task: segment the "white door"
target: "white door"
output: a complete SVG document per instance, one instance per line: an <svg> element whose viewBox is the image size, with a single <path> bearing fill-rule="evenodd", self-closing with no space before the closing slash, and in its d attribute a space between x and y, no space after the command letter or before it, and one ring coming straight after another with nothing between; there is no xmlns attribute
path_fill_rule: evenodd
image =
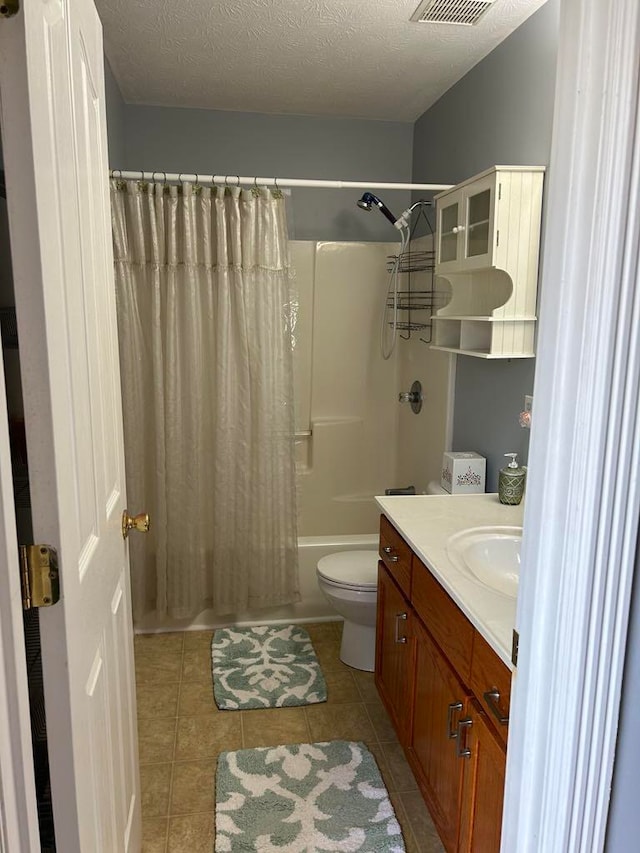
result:
<svg viewBox="0 0 640 853"><path fill-rule="evenodd" d="M23 0L18 16L0 22L0 84L1 114L35 539L59 550L61 602L40 612L50 766L57 848L64 853L108 853L140 849L140 813L128 556L120 528L125 492L116 320L109 214L102 35L93 0Z"/></svg>

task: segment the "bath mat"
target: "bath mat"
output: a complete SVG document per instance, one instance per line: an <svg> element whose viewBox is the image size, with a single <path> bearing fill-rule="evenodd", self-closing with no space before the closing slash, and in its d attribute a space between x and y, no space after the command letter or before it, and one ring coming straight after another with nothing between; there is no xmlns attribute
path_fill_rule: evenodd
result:
<svg viewBox="0 0 640 853"><path fill-rule="evenodd" d="M362 742L335 741L223 752L218 759L216 778L215 853L248 853L254 851L277 853L318 853L326 851L360 851L364 853L404 853L405 848L397 819L374 758Z"/></svg>
<svg viewBox="0 0 640 853"><path fill-rule="evenodd" d="M327 698L326 684L307 631L296 625L217 629L212 640L212 668L215 701L220 710L233 710L296 706L324 702Z"/></svg>

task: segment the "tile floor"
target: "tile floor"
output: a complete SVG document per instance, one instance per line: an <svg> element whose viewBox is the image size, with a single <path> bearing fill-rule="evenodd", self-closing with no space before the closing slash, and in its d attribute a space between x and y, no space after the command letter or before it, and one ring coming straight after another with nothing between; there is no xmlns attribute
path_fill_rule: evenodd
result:
<svg viewBox="0 0 640 853"><path fill-rule="evenodd" d="M228 749L336 739L363 740L375 755L401 824L408 853L443 853L443 848L373 683L373 675L348 668L339 659L341 622L304 626L309 632L328 684L329 702L300 708L245 711L218 711L213 700L210 667L211 632L193 632L136 636L135 643L143 830L143 853L214 853L214 782L217 753Z"/></svg>

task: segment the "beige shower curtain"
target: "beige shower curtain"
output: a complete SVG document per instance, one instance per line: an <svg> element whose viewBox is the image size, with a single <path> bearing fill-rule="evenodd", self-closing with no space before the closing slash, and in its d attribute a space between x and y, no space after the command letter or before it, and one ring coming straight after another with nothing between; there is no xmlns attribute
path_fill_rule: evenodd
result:
<svg viewBox="0 0 640 853"><path fill-rule="evenodd" d="M202 188L185 183L180 187L140 182L112 181L112 212L125 427L128 503L131 511L147 510L153 519L150 535L130 537L134 612L138 620L151 610L177 618L191 617L207 607L222 615L298 600L293 394L287 228L282 194L255 189Z"/></svg>

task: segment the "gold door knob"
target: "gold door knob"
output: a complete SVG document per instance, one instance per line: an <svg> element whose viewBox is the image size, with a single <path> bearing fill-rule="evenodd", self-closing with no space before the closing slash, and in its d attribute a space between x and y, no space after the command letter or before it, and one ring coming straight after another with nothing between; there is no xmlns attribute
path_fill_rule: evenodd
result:
<svg viewBox="0 0 640 853"><path fill-rule="evenodd" d="M130 516L127 509L125 509L122 516L122 534L124 539L128 538L129 531L134 529L140 532L147 533L150 528L150 518L148 513L140 513L134 516Z"/></svg>

